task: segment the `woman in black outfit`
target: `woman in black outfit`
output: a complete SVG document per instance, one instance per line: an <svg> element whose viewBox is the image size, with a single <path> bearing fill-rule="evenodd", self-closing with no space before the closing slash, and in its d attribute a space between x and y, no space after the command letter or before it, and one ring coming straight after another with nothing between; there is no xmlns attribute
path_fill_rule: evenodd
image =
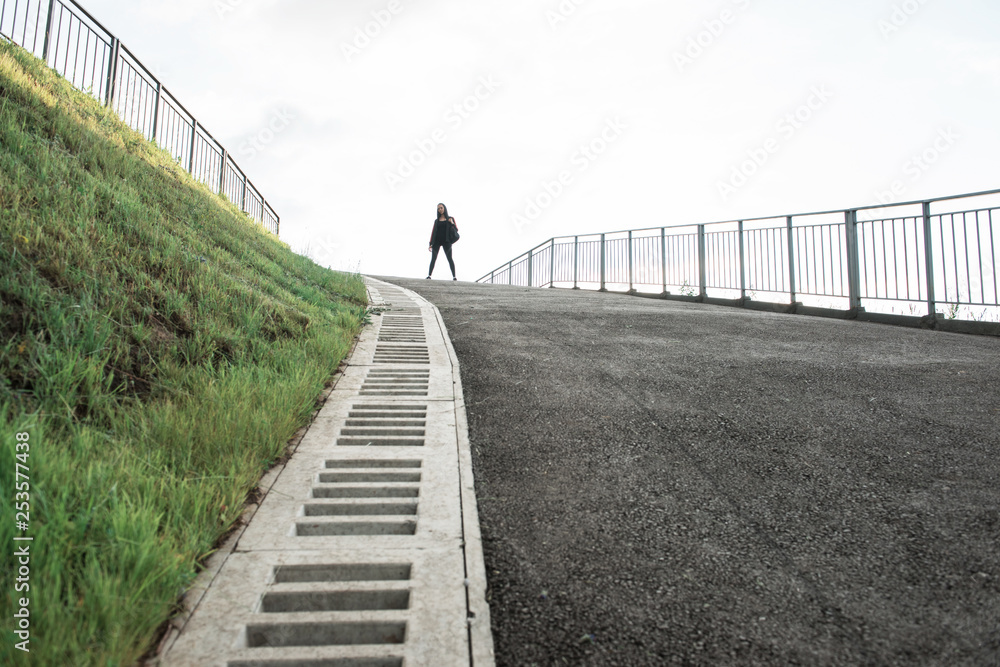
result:
<svg viewBox="0 0 1000 667"><path fill-rule="evenodd" d="M427 279L431 279L439 250L443 247L453 275L453 280L457 280L454 262L452 256L452 245L449 241L449 227L454 226L458 230L454 218L449 217L447 209L443 203L438 203L437 214L430 239L429 250L433 253Z"/></svg>

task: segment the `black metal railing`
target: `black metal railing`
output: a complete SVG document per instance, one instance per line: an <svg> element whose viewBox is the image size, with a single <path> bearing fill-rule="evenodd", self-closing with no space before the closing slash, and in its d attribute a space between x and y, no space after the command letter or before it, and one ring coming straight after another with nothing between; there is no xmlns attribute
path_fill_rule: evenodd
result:
<svg viewBox="0 0 1000 667"><path fill-rule="evenodd" d="M136 57L129 49L74 0L0 0L0 35L41 58L75 87L91 95L116 112L127 125L164 149L196 179L218 194L226 197L270 232L278 235L280 227L279 217L227 151Z"/></svg>
<svg viewBox="0 0 1000 667"><path fill-rule="evenodd" d="M479 278L480 283L657 292L689 296L746 299L795 303L805 296L851 311L900 302L913 315L937 317L939 306L949 318L1000 320L1000 273L997 263L1000 246L1000 189L929 200L842 210L552 238Z"/></svg>

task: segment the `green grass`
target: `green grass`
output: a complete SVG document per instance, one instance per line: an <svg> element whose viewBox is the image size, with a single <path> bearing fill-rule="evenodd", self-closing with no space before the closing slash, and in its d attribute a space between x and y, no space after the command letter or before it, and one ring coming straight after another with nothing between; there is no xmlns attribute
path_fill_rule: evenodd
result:
<svg viewBox="0 0 1000 667"><path fill-rule="evenodd" d="M234 207L198 184L165 153L122 124L114 114L79 92L22 49L0 43L0 555L0 664L75 665L130 665L148 652L205 558L239 516L247 496L265 470L283 454L288 440L308 419L317 397L349 350L366 316L366 297L361 277L328 271L295 254ZM30 488L30 591L15 593L15 548L14 497L16 433L27 433ZM13 616L19 597L30 599L30 655L16 649Z"/></svg>

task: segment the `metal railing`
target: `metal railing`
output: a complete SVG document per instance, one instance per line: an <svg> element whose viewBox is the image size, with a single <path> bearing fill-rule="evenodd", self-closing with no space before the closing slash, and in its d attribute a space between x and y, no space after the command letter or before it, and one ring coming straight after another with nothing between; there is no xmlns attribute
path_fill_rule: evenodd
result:
<svg viewBox="0 0 1000 667"><path fill-rule="evenodd" d="M1000 189L921 201L771 217L552 238L485 275L476 282L523 286L658 291L665 295L677 294L702 300L712 297L797 303L804 295L852 313L889 302L908 304L911 314L938 317L938 306L947 306L949 317L981 318L1000 305L1000 274L997 267L997 253L1000 248ZM972 308L985 309L978 317Z"/></svg>
<svg viewBox="0 0 1000 667"><path fill-rule="evenodd" d="M279 217L227 151L136 57L133 53L74 0L0 0L0 35L39 57L77 88L91 95L116 112L127 125L164 149L196 179L235 204L269 231L278 234L280 226Z"/></svg>

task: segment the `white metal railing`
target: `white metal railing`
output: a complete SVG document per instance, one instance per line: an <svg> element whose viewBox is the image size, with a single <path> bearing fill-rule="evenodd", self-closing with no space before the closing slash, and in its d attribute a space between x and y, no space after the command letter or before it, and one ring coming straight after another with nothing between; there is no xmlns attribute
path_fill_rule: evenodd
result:
<svg viewBox="0 0 1000 667"><path fill-rule="evenodd" d="M112 109L132 128L167 151L191 174L218 194L223 195L271 232L279 234L280 218L227 151L136 57L124 44L74 0L3 0L0 10L0 36L24 48L43 60L78 89L88 93Z"/></svg>
<svg viewBox="0 0 1000 667"><path fill-rule="evenodd" d="M947 307L950 317L977 318L978 307L997 315L1000 304L1000 273L997 268L997 253L1000 248L1000 189L928 200L810 213L551 238L478 279L478 283L659 292L703 299L713 297L797 302L804 297L841 305L843 310L856 311L885 302L909 304L911 313L936 317L939 307Z"/></svg>

